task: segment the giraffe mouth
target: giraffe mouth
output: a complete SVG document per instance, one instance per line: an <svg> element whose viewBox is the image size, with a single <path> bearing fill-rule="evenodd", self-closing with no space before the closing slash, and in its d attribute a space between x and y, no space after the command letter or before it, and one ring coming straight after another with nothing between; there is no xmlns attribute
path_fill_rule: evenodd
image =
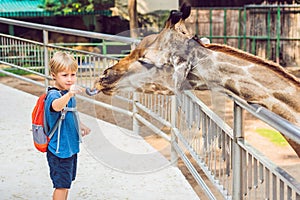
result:
<svg viewBox="0 0 300 200"><path fill-rule="evenodd" d="M94 89L88 88L87 87L85 91L87 95L92 96L93 96L101 92L101 91L95 88Z"/></svg>
<svg viewBox="0 0 300 200"><path fill-rule="evenodd" d="M115 88L111 87L104 87L101 85L97 84L96 87L91 89L92 88L86 88L85 93L86 91L86 94L90 96L94 96L100 93L101 92L106 95L109 95L110 96L114 94L115 90Z"/></svg>
<svg viewBox="0 0 300 200"><path fill-rule="evenodd" d="M102 84L96 83L93 88L86 88L86 91L85 91L87 95L92 96L96 95L101 92L104 92L102 91L106 88L101 85Z"/></svg>

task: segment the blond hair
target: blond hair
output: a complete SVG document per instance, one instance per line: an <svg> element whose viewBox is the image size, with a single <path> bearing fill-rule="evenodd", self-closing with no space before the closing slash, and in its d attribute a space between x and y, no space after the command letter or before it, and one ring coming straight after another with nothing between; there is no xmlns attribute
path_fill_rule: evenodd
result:
<svg viewBox="0 0 300 200"><path fill-rule="evenodd" d="M54 74L56 74L65 70L70 70L73 72L77 72L78 68L78 66L77 62L73 56L65 52L55 52L53 56L50 61L50 72Z"/></svg>

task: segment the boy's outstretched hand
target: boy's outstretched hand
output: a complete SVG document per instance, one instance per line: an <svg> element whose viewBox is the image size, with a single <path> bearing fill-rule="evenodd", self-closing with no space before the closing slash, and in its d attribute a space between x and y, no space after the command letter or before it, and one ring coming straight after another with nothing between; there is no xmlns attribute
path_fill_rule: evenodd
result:
<svg viewBox="0 0 300 200"><path fill-rule="evenodd" d="M72 95L73 96L76 94L80 93L85 90L83 88L79 86L74 84L74 85L71 86L69 91Z"/></svg>

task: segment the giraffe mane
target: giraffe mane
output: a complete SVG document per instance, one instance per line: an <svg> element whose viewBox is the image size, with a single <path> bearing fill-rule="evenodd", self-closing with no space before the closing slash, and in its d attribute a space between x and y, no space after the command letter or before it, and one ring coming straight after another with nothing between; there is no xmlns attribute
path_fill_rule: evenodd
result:
<svg viewBox="0 0 300 200"><path fill-rule="evenodd" d="M119 64L123 64L126 65L131 62L134 61L138 60L142 55L145 50L145 47L141 48L143 47L139 48L137 48L133 50L130 54L120 60L119 59Z"/></svg>
<svg viewBox="0 0 300 200"><path fill-rule="evenodd" d="M212 43L214 44L204 44L200 42L199 42L201 46L211 50L224 53L241 59L260 65L264 66L280 74L284 77L290 80L296 85L300 86L300 80L293 75L287 72L283 67L272 61L269 61L254 55L235 48L226 45L218 44Z"/></svg>

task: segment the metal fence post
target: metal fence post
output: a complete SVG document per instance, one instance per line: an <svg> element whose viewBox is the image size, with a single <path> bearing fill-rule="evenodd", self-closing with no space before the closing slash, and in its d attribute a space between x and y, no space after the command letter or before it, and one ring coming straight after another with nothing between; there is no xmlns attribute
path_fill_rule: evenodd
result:
<svg viewBox="0 0 300 200"><path fill-rule="evenodd" d="M135 135L139 135L140 130L140 126L139 122L136 117L137 112L138 114L138 109L136 105L136 102L138 102L138 95L135 91L133 94L133 106L132 110L133 114L133 132Z"/></svg>
<svg viewBox="0 0 300 200"><path fill-rule="evenodd" d="M247 49L247 26L246 28L247 24L247 10L246 6L244 6L243 17L243 50L246 51Z"/></svg>
<svg viewBox="0 0 300 200"><path fill-rule="evenodd" d="M173 144L178 142L178 140L174 131L174 128L176 128L176 121L177 111L176 95L173 95L171 98L171 123L172 127L171 132L171 162L173 166L177 166L178 164L178 155L175 149Z"/></svg>
<svg viewBox="0 0 300 200"><path fill-rule="evenodd" d="M43 31L43 42L44 58L44 64L45 72L44 72L46 77L50 76L49 75L49 58L47 44L48 46L48 31L44 30ZM49 85L49 81L48 78L45 78L45 87L46 91Z"/></svg>
<svg viewBox="0 0 300 200"><path fill-rule="evenodd" d="M102 53L103 55L107 55L107 45L105 40L103 40L102 43Z"/></svg>
<svg viewBox="0 0 300 200"><path fill-rule="evenodd" d="M278 63L279 65L280 61L280 45L281 29L281 10L279 5L277 8L277 16L276 31L276 63Z"/></svg>
<svg viewBox="0 0 300 200"><path fill-rule="evenodd" d="M243 111L241 107L236 104L236 102L234 102L234 119L233 140L233 150L232 154L233 156L232 160L233 164L233 171L232 176L233 174L233 180L232 184L233 184L232 190L232 195L233 199L238 200L242 199L242 191L243 185L242 187L243 182L242 177L242 150L239 146L238 144L238 140L244 137L243 130Z"/></svg>

